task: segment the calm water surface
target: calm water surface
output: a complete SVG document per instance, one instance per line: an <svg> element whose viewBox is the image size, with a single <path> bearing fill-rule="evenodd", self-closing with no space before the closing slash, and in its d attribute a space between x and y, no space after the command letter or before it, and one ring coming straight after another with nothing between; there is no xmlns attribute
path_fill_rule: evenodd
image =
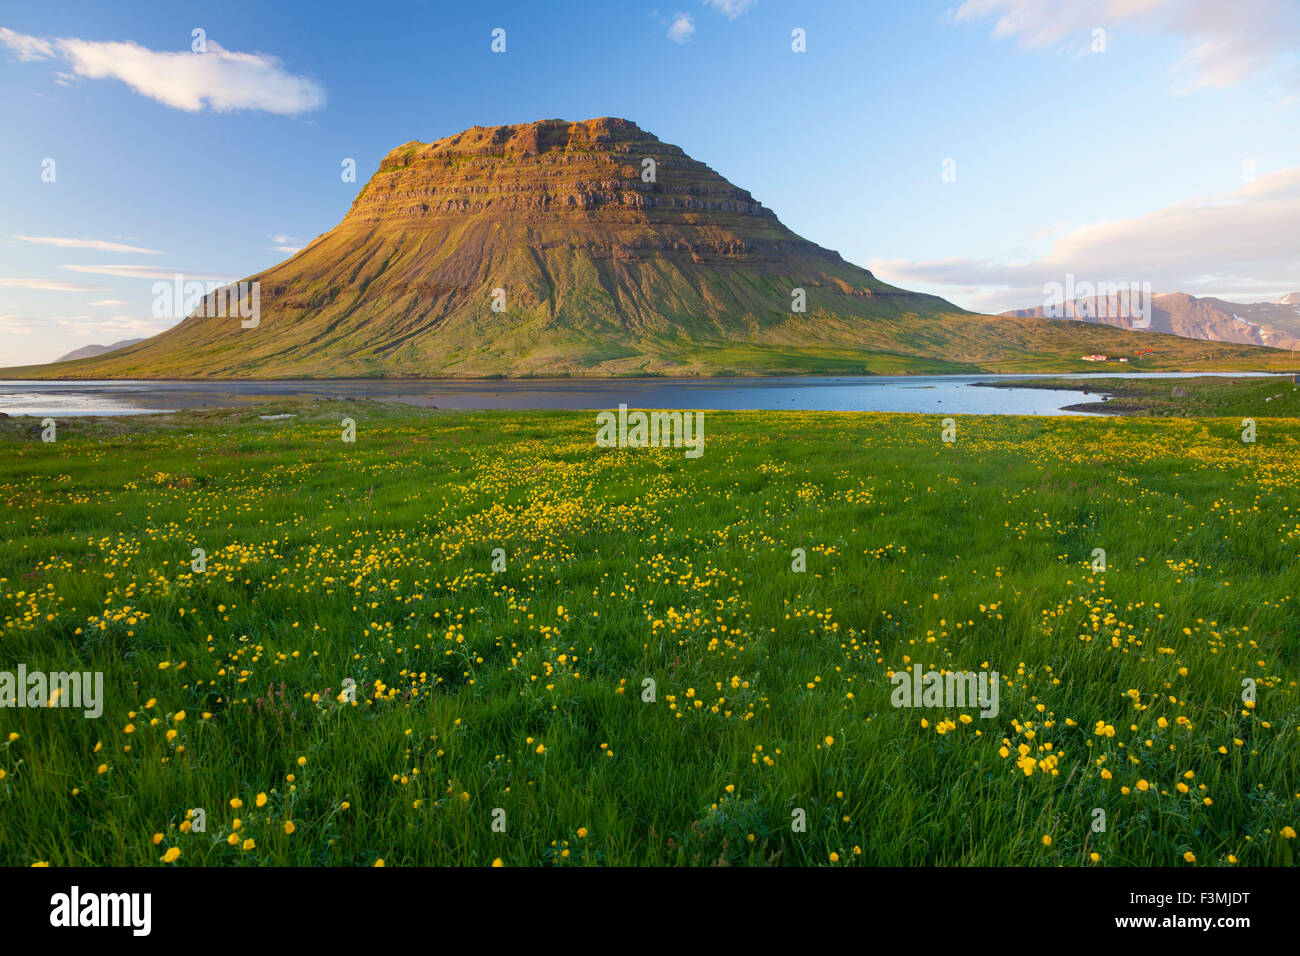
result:
<svg viewBox="0 0 1300 956"><path fill-rule="evenodd" d="M0 413L39 416L120 415L253 404L288 396L373 399L448 409L607 409L623 403L632 408L876 411L923 413L1041 415L1070 414L1063 407L1098 399L1098 392L1086 392L1088 378L1178 378L1215 373L1101 373L1061 376L1080 380L1080 391L977 387L974 382L1044 377L1020 375L855 376L835 377L812 376L742 379L677 379L648 378L461 381L457 380L195 381L0 381ZM1234 377L1267 373L1217 373Z"/></svg>

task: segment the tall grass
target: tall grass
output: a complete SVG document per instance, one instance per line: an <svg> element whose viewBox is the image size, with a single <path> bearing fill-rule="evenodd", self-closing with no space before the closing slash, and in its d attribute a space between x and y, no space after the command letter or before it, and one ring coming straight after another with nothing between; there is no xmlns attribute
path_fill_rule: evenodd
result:
<svg viewBox="0 0 1300 956"><path fill-rule="evenodd" d="M695 461L674 449L597 449L591 413L395 413L375 405L316 403L291 420L263 422L251 411L134 422L65 424L53 445L10 426L0 467L0 670L103 671L108 702L98 721L64 708L0 709L0 864L158 865L169 848L181 850L173 865L686 864L1093 865L1291 864L1300 785L1298 422L1260 418L1258 441L1243 445L1236 421L961 417L953 444L930 415L707 412L706 453ZM889 673L913 666L1001 673L999 712L891 707ZM342 414L357 420L356 444L339 440ZM186 824L192 809L205 810L205 832ZM191 569L193 548L207 552L203 574ZM1255 682L1256 704L1243 703L1244 679Z"/></svg>

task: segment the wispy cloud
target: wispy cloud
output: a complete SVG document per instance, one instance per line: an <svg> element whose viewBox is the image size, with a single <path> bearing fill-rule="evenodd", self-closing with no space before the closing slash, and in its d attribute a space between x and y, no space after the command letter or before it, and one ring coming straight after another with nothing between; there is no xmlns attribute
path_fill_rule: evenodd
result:
<svg viewBox="0 0 1300 956"><path fill-rule="evenodd" d="M178 273L185 281L204 280L227 282L236 281L232 277L165 267L127 264L129 265L62 265L61 268L72 271L124 278L172 280Z"/></svg>
<svg viewBox="0 0 1300 956"><path fill-rule="evenodd" d="M667 34L668 38L679 44L688 42L695 33L695 27L693 17L686 13L676 13L673 18L668 28Z"/></svg>
<svg viewBox="0 0 1300 956"><path fill-rule="evenodd" d="M198 112L207 107L218 112L248 109L293 116L322 107L326 101L325 91L315 80L287 72L277 58L265 54L230 51L209 38L203 53L154 51L133 42L103 42L72 38L43 39L0 28L0 42L9 47L21 62L59 58L67 62L76 77L94 79L117 78L142 95L183 111Z"/></svg>
<svg viewBox="0 0 1300 956"><path fill-rule="evenodd" d="M18 60L24 62L37 61L47 59L53 56L55 51L53 45L47 41L31 36L19 34L7 28L0 28L0 42L8 46L15 54Z"/></svg>
<svg viewBox="0 0 1300 956"><path fill-rule="evenodd" d="M1231 193L1191 198L1133 218L1100 222L1073 229L1054 241L1051 251L1037 260L1020 263L968 258L917 261L874 259L866 265L884 280L924 288L960 300L969 307L992 312L1041 304L1045 282L1062 281L1069 272L1090 282L1149 281L1154 292L1182 292L1199 295L1268 296L1279 290L1300 289L1300 235L1294 227L1300 220L1300 166L1265 175Z"/></svg>
<svg viewBox="0 0 1300 956"><path fill-rule="evenodd" d="M286 254L293 255L300 251L304 247L300 240L292 236L279 234L271 237L273 243L272 250Z"/></svg>
<svg viewBox="0 0 1300 956"><path fill-rule="evenodd" d="M105 299L89 302L88 305L95 307L117 307L129 304L126 300L110 299Z"/></svg>
<svg viewBox="0 0 1300 956"><path fill-rule="evenodd" d="M46 291L72 291L76 292L91 291L107 291L106 287L54 280L19 278L0 278L0 287L11 288L21 288Z"/></svg>
<svg viewBox="0 0 1300 956"><path fill-rule="evenodd" d="M0 330L7 334L29 335L35 331L30 320L18 316L10 315L0 315Z"/></svg>
<svg viewBox="0 0 1300 956"><path fill-rule="evenodd" d="M6 315L0 317L0 330L5 334L31 334L35 332L63 331L75 335L102 335L112 339L127 337L153 335L175 323L169 319L140 318L132 315L118 315L107 317L98 317L87 315L36 317Z"/></svg>
<svg viewBox="0 0 1300 956"><path fill-rule="evenodd" d="M110 252L161 255L162 251L143 248L114 242L100 240L51 237L35 237L15 234L14 238L27 243L41 244L64 248L76 248Z"/></svg>
<svg viewBox="0 0 1300 956"><path fill-rule="evenodd" d="M1203 87L1226 87L1258 73L1281 65L1291 88L1300 87L1300 71L1294 69L1295 51L1300 48L1300 5L1293 0L1233 0L1232 4L1215 0L965 0L947 14L952 23L994 19L993 38L1015 38L1021 50L1050 49L1073 54L1088 50L1094 28L1109 30L1122 23L1183 38L1187 52L1170 67L1175 92L1184 93Z"/></svg>
<svg viewBox="0 0 1300 956"><path fill-rule="evenodd" d="M756 4L758 0L703 0L704 5L712 8L734 20Z"/></svg>

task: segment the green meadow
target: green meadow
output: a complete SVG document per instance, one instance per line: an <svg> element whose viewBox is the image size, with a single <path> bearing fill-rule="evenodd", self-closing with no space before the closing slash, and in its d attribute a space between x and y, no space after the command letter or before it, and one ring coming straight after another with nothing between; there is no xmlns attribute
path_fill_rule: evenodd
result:
<svg viewBox="0 0 1300 956"><path fill-rule="evenodd" d="M473 865L1292 865L1300 812L1300 492L1300 419L1255 414L1255 441L1243 441L1241 418L958 417L947 442L939 416L861 413L705 412L705 451L596 447L594 412L435 412L356 402L288 402L245 410L61 421L51 443L32 419L0 420L0 671L103 673L102 717L67 706L0 707L0 865ZM973 706L894 707L892 676L915 668L999 675L995 717ZM343 442L343 418L355 420L355 442Z"/></svg>

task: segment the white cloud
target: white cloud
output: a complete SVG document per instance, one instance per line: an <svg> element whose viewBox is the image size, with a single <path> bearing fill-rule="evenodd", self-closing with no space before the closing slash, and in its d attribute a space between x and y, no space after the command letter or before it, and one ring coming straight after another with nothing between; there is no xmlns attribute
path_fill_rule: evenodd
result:
<svg viewBox="0 0 1300 956"><path fill-rule="evenodd" d="M208 280L226 282L232 282L236 280L230 277L159 266L131 265L62 265L61 268L72 271L124 278L133 278L171 280L180 275L184 281Z"/></svg>
<svg viewBox="0 0 1300 956"><path fill-rule="evenodd" d="M100 240L78 239L51 237L34 237L15 234L14 238L29 243L49 245L64 248L72 248L91 249L99 251L159 255L163 254L161 251L132 246L124 244Z"/></svg>
<svg viewBox="0 0 1300 956"><path fill-rule="evenodd" d="M34 37L17 33L7 28L0 28L0 42L8 46L16 54L18 61L37 61L47 59L54 55L53 46L47 41Z"/></svg>
<svg viewBox="0 0 1300 956"><path fill-rule="evenodd" d="M0 328L7 334L16 334L27 335L32 334L35 330L31 325L30 321L22 317L11 315L4 315L0 317Z"/></svg>
<svg viewBox="0 0 1300 956"><path fill-rule="evenodd" d="M673 18L667 32L668 38L679 44L686 43L694 35L695 29L693 17L689 14L683 13L676 13Z"/></svg>
<svg viewBox="0 0 1300 956"><path fill-rule="evenodd" d="M126 300L109 299L97 300L87 304L94 307L115 307L129 304Z"/></svg>
<svg viewBox="0 0 1300 956"><path fill-rule="evenodd" d="M13 278L0 278L0 287L50 291L107 291L106 287L52 280Z"/></svg>
<svg viewBox="0 0 1300 956"><path fill-rule="evenodd" d="M286 72L277 58L265 54L228 51L209 38L205 53L154 51L132 42L105 42L68 38L46 40L0 28L0 40L14 51L20 60L41 60L58 55L67 62L77 77L96 79L113 78L124 82L137 92L177 109L198 113L206 106L219 113L247 108L292 116L324 106L326 99L324 90L315 80ZM58 74L66 81L69 74Z"/></svg>
<svg viewBox="0 0 1300 956"><path fill-rule="evenodd" d="M1131 22L1134 27L1179 36L1187 45L1187 52L1170 68L1176 92L1184 93L1202 87L1226 87L1277 65L1289 73L1288 85L1300 86L1300 72L1287 67L1300 43L1300 5L1293 0L1162 0L965 0L948 14L953 22L981 21L994 17L993 38L1015 37L1021 50L1056 48L1059 52L1078 53L1088 51L1094 28L1110 30L1118 24Z"/></svg>
<svg viewBox="0 0 1300 956"><path fill-rule="evenodd" d="M1045 282L1063 282L1067 273L1089 282L1148 281L1153 291L1242 297L1275 295L1278 289L1300 289L1300 235L1294 225L1300 221L1300 166L1262 176L1232 193L1185 200L1133 218L1089 224L1072 230L1057 238L1048 254L1034 261L1018 263L986 259L954 258L921 262L876 259L866 263L882 280L960 298L967 307L993 312L1041 304Z"/></svg>
<svg viewBox="0 0 1300 956"><path fill-rule="evenodd" d="M757 0L703 0L704 5L712 8L734 20L757 3Z"/></svg>
<svg viewBox="0 0 1300 956"><path fill-rule="evenodd" d="M89 323L83 327L102 333L113 333L120 337L131 337L152 335L172 324L172 320L142 319L135 316L125 315L114 316L107 320L100 320Z"/></svg>
<svg viewBox="0 0 1300 956"><path fill-rule="evenodd" d="M290 255L294 255L304 247L296 237L282 234L278 234L270 237L274 244L272 248L275 251Z"/></svg>

